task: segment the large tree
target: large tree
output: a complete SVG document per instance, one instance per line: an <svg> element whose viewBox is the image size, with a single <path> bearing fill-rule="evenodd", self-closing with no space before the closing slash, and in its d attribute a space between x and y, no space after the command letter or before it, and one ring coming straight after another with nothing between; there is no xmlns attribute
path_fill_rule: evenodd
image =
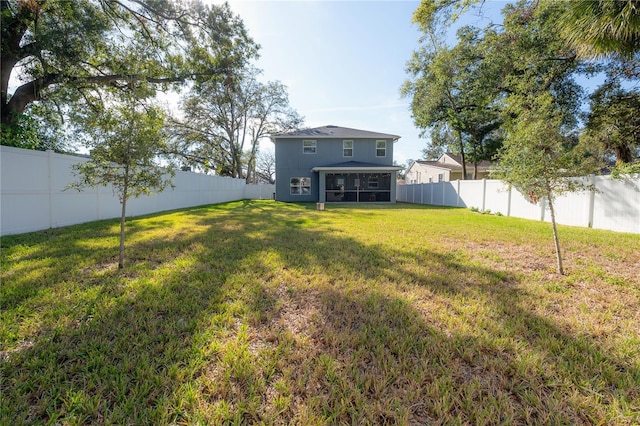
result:
<svg viewBox="0 0 640 426"><path fill-rule="evenodd" d="M127 86L132 80L165 85L232 73L257 54L257 47L248 36L240 19L233 15L228 5L205 5L199 0L180 2L163 0L1 0L0 102L2 126L8 126L34 102L48 100L65 106L80 101L92 104L100 102L102 89ZM18 82L14 90L10 82Z"/></svg>
<svg viewBox="0 0 640 426"><path fill-rule="evenodd" d="M502 121L499 101L500 93L496 84L500 69L492 62L485 59L484 42L479 30L469 27L462 27L457 34L458 44L452 47L445 47L434 32L428 32L420 49L415 52L407 68L412 77L403 87L403 94L412 98L411 109L415 124L423 130L423 134L434 129L451 131L455 137L456 141L454 152L461 153L463 164L463 176L467 175L466 170L468 161L474 165L473 178L477 178L477 165L480 161L491 159L499 146L492 137L500 126Z"/></svg>
<svg viewBox="0 0 640 426"><path fill-rule="evenodd" d="M631 58L640 51L640 2L636 0L571 0L563 3L564 13L557 22L560 33L577 51L582 57L591 58L605 56L619 56ZM548 6L554 0L545 0L541 2L543 7Z"/></svg>
<svg viewBox="0 0 640 426"><path fill-rule="evenodd" d="M185 159L189 162L199 164L205 168L215 170L217 174L247 179L249 183L256 180L256 158L260 141L270 134L299 128L303 119L289 105L286 87L281 82L272 82L262 83L258 81L259 70L248 68L244 72L229 75L223 81L211 80L197 84L185 97L182 103L185 117L174 120L173 131L174 146L172 153Z"/></svg>
<svg viewBox="0 0 640 426"><path fill-rule="evenodd" d="M564 52L569 52L578 59L590 61L590 69L598 71L605 71L607 75L607 85L615 84L622 79L637 81L640 75L640 3L636 0L576 0L559 2L555 0L530 0L521 2L515 7L523 12L514 15L521 21L529 21L536 16L538 21L543 17L547 20L546 25L550 30L546 31L546 39L555 45L564 44ZM426 32L440 32L454 24L461 15L474 9L480 14L485 0L423 0L415 12L414 21ZM567 63L567 55L557 58L549 57L545 59L551 63L555 61ZM527 67L527 58L516 58L521 64ZM513 34L512 41L517 41L518 34ZM514 9L513 4L506 7ZM505 53L512 55L507 49ZM529 72L529 77L535 77ZM534 72L536 67L531 67Z"/></svg>
<svg viewBox="0 0 640 426"><path fill-rule="evenodd" d="M636 89L626 90L617 82L610 82L603 85L591 95L590 111L587 116L586 128L582 138L582 142L597 153L606 157L614 156L618 164L631 164L638 161L640 157L640 91Z"/></svg>
<svg viewBox="0 0 640 426"><path fill-rule="evenodd" d="M260 183L275 184L275 156L274 152L270 151L260 151L256 158L256 167L255 171L256 175L256 180Z"/></svg>
<svg viewBox="0 0 640 426"><path fill-rule="evenodd" d="M592 57L614 55L632 57L637 53L640 46L640 5L638 0L575 0L559 2L555 0L536 0L528 2L532 8L562 7L563 12L555 22L557 34L573 46L584 57ZM414 15L414 21L420 25L423 30L437 30L451 25L464 13L475 7L482 7L485 0L422 0Z"/></svg>

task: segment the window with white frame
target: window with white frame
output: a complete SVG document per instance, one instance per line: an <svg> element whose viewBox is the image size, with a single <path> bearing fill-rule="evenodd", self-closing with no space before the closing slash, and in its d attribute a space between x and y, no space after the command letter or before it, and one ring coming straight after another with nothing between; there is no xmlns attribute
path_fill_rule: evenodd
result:
<svg viewBox="0 0 640 426"><path fill-rule="evenodd" d="M444 179L444 173L439 173L438 176L438 182L442 182Z"/></svg>
<svg viewBox="0 0 640 426"><path fill-rule="evenodd" d="M346 157L352 157L353 155L353 140L343 140L343 156Z"/></svg>
<svg viewBox="0 0 640 426"><path fill-rule="evenodd" d="M384 140L377 140L376 143L376 157L386 157L386 141Z"/></svg>
<svg viewBox="0 0 640 426"><path fill-rule="evenodd" d="M311 192L311 177L290 177L290 195L309 195Z"/></svg>
<svg viewBox="0 0 640 426"><path fill-rule="evenodd" d="M315 140L303 140L303 153L306 154L316 154L317 148L317 141Z"/></svg>

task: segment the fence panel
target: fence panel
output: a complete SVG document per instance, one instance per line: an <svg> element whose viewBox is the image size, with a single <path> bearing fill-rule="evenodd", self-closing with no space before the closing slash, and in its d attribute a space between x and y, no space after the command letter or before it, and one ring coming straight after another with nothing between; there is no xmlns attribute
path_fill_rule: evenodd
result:
<svg viewBox="0 0 640 426"><path fill-rule="evenodd" d="M515 188L511 188L510 203L508 215L516 217L534 220L540 220L543 218L542 213L542 209L541 201L535 204L530 202L528 197L524 195L518 190Z"/></svg>
<svg viewBox="0 0 640 426"><path fill-rule="evenodd" d="M569 193L555 199L554 202L554 210L556 214L556 222L560 224L588 227L590 223L590 192L577 192L575 193ZM547 208L544 213L544 220L550 222L552 218Z"/></svg>
<svg viewBox="0 0 640 426"><path fill-rule="evenodd" d="M458 204L459 207L467 207L469 208L474 207L480 209L484 209L484 203L483 190L484 182L480 180L470 180L468 181L459 181L460 187L460 192L459 196L460 200Z"/></svg>
<svg viewBox="0 0 640 426"><path fill-rule="evenodd" d="M441 182L444 191L443 198L443 205L448 206L456 207L458 204L458 194L457 187L451 182Z"/></svg>
<svg viewBox="0 0 640 426"><path fill-rule="evenodd" d="M494 213L499 213L505 215L510 215L510 202L511 192L510 187L503 182L498 180L485 180L485 189L484 187L485 194L492 194L491 196L486 198L484 210L489 210Z"/></svg>
<svg viewBox="0 0 640 426"><path fill-rule="evenodd" d="M82 157L1 146L0 151L0 235L15 234L92 221L120 217L121 205L110 187L87 188L81 192L73 189L65 190L66 186L75 180L70 166L88 160ZM179 171L173 180L176 189L168 188L164 192L129 199L127 203L127 216L136 216L180 208L238 200L245 198L270 198L275 189L274 185L246 185L244 180Z"/></svg>
<svg viewBox="0 0 640 426"><path fill-rule="evenodd" d="M594 227L617 231L622 230L626 232L640 233L640 179L611 180L605 177L596 177L595 182L598 190L594 195L593 218Z"/></svg>
<svg viewBox="0 0 640 426"><path fill-rule="evenodd" d="M557 222L561 224L611 230L622 232L640 233L640 177L636 177L617 180L607 176L592 177L597 192L590 191L567 194L556 199L554 204ZM527 219L550 221L550 213L541 200L536 205L517 190L498 180L468 180L442 183L400 185L397 192L398 196L397 201L403 202L476 208ZM412 196L416 192L418 196Z"/></svg>
<svg viewBox="0 0 640 426"><path fill-rule="evenodd" d="M97 206L98 210L97 217L99 220L119 217L121 213L121 206L114 195L113 188L107 187L97 187L97 195L98 202ZM96 189L89 189L87 193L93 193Z"/></svg>
<svg viewBox="0 0 640 426"><path fill-rule="evenodd" d="M422 198L422 204L429 203L431 202L433 195L433 185L428 185L422 184L420 188L420 194Z"/></svg>
<svg viewBox="0 0 640 426"><path fill-rule="evenodd" d="M37 153L33 151L12 149L12 158L7 158L3 146L0 171L0 182L2 190L2 197L0 207L0 220L4 228L5 223L15 224L16 232L26 232L32 229L34 223L45 224L47 228L51 222L49 207L50 203L49 186L50 181L49 158L48 153ZM20 176L15 180L13 176Z"/></svg>
<svg viewBox="0 0 640 426"><path fill-rule="evenodd" d="M436 205L442 206L443 205L444 189L443 185L441 183L438 183L434 184L430 184L431 190L431 204Z"/></svg>

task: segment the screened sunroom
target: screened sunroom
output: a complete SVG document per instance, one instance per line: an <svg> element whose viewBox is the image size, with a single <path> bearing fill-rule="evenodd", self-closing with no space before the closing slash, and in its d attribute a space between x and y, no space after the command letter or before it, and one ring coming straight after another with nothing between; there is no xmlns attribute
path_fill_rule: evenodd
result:
<svg viewBox="0 0 640 426"><path fill-rule="evenodd" d="M394 166L382 166L378 164L371 164L355 162L350 162L320 167L314 167L313 171L319 173L319 202L379 202L388 203L395 202L395 190L396 172L402 168Z"/></svg>

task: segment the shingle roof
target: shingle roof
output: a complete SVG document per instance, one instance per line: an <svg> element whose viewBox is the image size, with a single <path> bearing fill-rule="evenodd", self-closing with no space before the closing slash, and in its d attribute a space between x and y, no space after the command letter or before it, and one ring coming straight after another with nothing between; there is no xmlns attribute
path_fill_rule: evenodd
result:
<svg viewBox="0 0 640 426"><path fill-rule="evenodd" d="M327 125L321 127L297 130L285 133L278 133L271 135L271 139L292 138L297 138L306 137L318 139L327 138L355 138L392 139L395 141L401 137L397 135L368 131L331 125Z"/></svg>

